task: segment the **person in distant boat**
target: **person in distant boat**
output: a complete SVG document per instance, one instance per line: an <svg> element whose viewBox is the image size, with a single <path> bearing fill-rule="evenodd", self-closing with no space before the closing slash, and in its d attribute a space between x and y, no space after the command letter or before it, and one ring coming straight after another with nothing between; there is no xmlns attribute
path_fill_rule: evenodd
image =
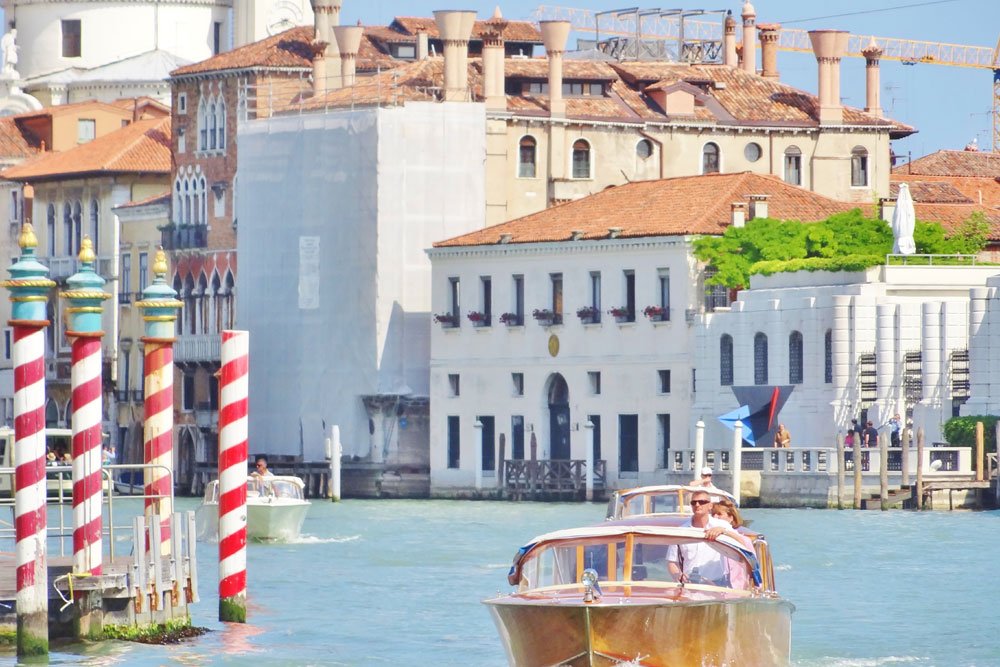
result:
<svg viewBox="0 0 1000 667"><path fill-rule="evenodd" d="M791 438L790 432L786 428L784 424L779 424L779 427L774 437L774 446L778 448L785 448L789 447Z"/></svg>
<svg viewBox="0 0 1000 667"><path fill-rule="evenodd" d="M255 464L256 470L250 474L252 477L261 478L273 477L274 475L268 470L267 465L268 462L266 456L260 455L256 456Z"/></svg>
<svg viewBox="0 0 1000 667"><path fill-rule="evenodd" d="M864 430L864 446L868 448L874 448L878 446L878 439L879 437L878 432L874 427L872 421L868 421L865 429Z"/></svg>
<svg viewBox="0 0 1000 667"><path fill-rule="evenodd" d="M712 476L713 476L713 471L711 467L706 466L701 469L701 474L699 479L696 479L689 482L688 486L699 486L714 487Z"/></svg>
<svg viewBox="0 0 1000 667"><path fill-rule="evenodd" d="M668 569L675 580L682 583L707 583L719 585L728 585L728 569L722 555L710 546L701 541L685 544L668 546L666 554ZM693 493L690 502L694 515L681 526L705 529L705 539L716 540L722 533L738 540L739 536L729 523L711 516L713 504L707 491L698 491Z"/></svg>

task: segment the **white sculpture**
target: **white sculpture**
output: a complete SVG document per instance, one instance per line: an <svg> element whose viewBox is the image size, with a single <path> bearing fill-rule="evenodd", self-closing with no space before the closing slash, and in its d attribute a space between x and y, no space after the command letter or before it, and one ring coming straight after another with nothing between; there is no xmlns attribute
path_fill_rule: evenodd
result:
<svg viewBox="0 0 1000 667"><path fill-rule="evenodd" d="M18 61L16 38L17 30L13 28L0 39L0 54L2 54L2 67L0 67L0 78L7 79L18 79L19 75L16 69Z"/></svg>

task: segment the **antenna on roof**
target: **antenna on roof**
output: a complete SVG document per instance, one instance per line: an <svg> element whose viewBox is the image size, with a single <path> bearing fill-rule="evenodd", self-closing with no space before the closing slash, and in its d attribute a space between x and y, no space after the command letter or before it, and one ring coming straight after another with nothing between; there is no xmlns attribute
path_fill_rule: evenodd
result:
<svg viewBox="0 0 1000 667"><path fill-rule="evenodd" d="M430 47L432 56L436 56L436 48L434 44L431 44Z"/></svg>

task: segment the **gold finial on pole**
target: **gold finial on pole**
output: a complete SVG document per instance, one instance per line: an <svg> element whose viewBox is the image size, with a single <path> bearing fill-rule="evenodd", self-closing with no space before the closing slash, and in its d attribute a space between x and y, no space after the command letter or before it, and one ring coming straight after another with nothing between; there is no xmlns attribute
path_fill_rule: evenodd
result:
<svg viewBox="0 0 1000 667"><path fill-rule="evenodd" d="M25 222L22 226L21 233L19 237L19 245L22 249L27 248L33 248L37 247L38 242L32 226L30 222Z"/></svg>
<svg viewBox="0 0 1000 667"><path fill-rule="evenodd" d="M81 248L78 257L81 263L93 263L95 259L95 254L93 250L93 244L91 240L88 236L85 236L81 243Z"/></svg>
<svg viewBox="0 0 1000 667"><path fill-rule="evenodd" d="M152 269L154 274L158 276L165 276L168 270L167 258L162 246L159 246L155 255Z"/></svg>

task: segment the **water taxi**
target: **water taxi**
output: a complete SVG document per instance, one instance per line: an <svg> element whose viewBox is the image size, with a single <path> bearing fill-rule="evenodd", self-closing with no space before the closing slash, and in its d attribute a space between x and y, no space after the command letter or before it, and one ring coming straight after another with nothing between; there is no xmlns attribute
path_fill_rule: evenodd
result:
<svg viewBox="0 0 1000 667"><path fill-rule="evenodd" d="M689 502L691 494L699 492L707 492L713 503L726 499L739 506L732 494L712 486L664 485L653 485L615 491L609 499L606 517L608 520L665 514L690 516L691 512Z"/></svg>
<svg viewBox="0 0 1000 667"><path fill-rule="evenodd" d="M292 476L273 476L263 477L247 476L247 537L248 541L268 542L293 540L299 537L301 528L311 503L304 498L304 483L300 478ZM203 502L196 512L196 519L198 539L202 541L218 541L218 480L214 480L206 486Z"/></svg>
<svg viewBox="0 0 1000 667"><path fill-rule="evenodd" d="M536 537L518 551L507 578L517 591L485 600L497 627L510 663L519 667L550 666L591 667L627 664L648 667L701 667L705 665L789 665L790 655L791 615L795 607L776 593L769 551L763 537L747 531L754 545L753 551L725 534L709 541L702 529L685 526L685 516L663 516L607 521L595 526L558 531ZM682 562L686 554L697 554L701 564L676 581L667 561Z"/></svg>

